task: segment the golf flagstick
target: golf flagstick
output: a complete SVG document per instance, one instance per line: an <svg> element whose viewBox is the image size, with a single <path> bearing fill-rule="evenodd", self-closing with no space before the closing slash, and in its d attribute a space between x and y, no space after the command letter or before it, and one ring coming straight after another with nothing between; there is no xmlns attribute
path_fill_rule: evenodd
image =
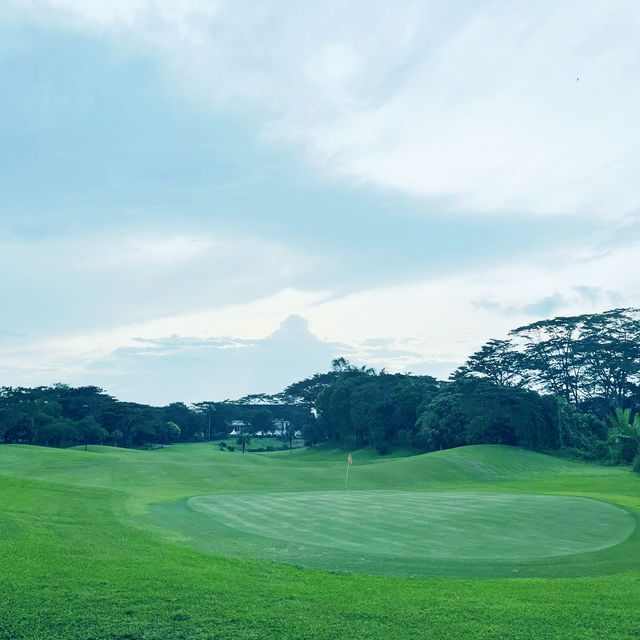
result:
<svg viewBox="0 0 640 640"><path fill-rule="evenodd" d="M349 472L349 468L352 463L352 458L351 453L349 453L347 461L346 475L345 482L345 492L347 489L348 478Z"/></svg>

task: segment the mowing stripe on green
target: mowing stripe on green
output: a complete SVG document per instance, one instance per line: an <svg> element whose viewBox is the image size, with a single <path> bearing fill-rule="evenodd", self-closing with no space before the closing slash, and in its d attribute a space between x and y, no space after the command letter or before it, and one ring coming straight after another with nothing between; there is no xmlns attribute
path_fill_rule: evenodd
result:
<svg viewBox="0 0 640 640"><path fill-rule="evenodd" d="M355 492L312 492L197 496L186 502L190 508L207 515L218 524L264 538L265 549L275 540L348 550L364 554L380 554L419 558L495 559L524 560L572 555L599 550L619 544L631 535L636 525L636 519L622 508L601 501L571 496L495 493L426 493L395 491L359 491Z"/></svg>

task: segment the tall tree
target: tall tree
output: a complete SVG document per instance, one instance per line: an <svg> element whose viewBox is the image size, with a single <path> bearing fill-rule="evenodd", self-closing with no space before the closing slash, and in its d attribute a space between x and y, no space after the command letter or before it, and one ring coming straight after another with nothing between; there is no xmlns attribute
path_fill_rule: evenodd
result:
<svg viewBox="0 0 640 640"><path fill-rule="evenodd" d="M466 443L466 417L463 407L463 397L453 389L451 393L443 392L431 400L416 420L416 424L419 430L419 437L416 442L424 451L433 451L461 446Z"/></svg>
<svg viewBox="0 0 640 640"><path fill-rule="evenodd" d="M249 420L251 428L254 434L258 432L270 431L273 421L273 416L269 410L264 408L260 408L252 411L249 415Z"/></svg>
<svg viewBox="0 0 640 640"><path fill-rule="evenodd" d="M215 402L207 401L201 401L203 402L194 403L193 406L197 411L206 417L207 425L207 439L211 442L212 434L212 425L214 417L217 411L217 405Z"/></svg>
<svg viewBox="0 0 640 640"><path fill-rule="evenodd" d="M76 428L79 441L83 444L86 450L89 443L99 443L101 444L108 435L107 431L96 421L94 417L90 415L83 418L76 423Z"/></svg>
<svg viewBox="0 0 640 640"><path fill-rule="evenodd" d="M522 353L517 350L513 340L504 340L492 339L479 350L470 356L464 365L453 374L452 378L470 375L477 375L488 379L502 386L517 387L525 386L529 381L530 375L526 368L526 361Z"/></svg>
<svg viewBox="0 0 640 640"><path fill-rule="evenodd" d="M531 380L539 388L563 398L574 405L578 405L581 399L581 377L586 365L586 359L579 341L581 328L587 316L577 316L573 317L559 317L530 324L513 330L510 334L524 341L524 350L526 357L525 368L531 372Z"/></svg>
<svg viewBox="0 0 640 640"><path fill-rule="evenodd" d="M623 408L629 405L631 397L638 393L640 378L640 311L636 309L615 309L599 314L588 315L584 321L581 344L586 363L586 369L583 378L583 388L588 398L602 397L611 408Z"/></svg>

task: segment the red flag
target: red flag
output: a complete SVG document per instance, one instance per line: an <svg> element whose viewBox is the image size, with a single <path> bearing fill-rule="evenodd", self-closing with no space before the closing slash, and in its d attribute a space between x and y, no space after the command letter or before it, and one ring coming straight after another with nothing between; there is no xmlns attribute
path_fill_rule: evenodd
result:
<svg viewBox="0 0 640 640"><path fill-rule="evenodd" d="M352 459L351 453L349 453L348 458L348 463L351 464L352 464L353 460Z"/></svg>

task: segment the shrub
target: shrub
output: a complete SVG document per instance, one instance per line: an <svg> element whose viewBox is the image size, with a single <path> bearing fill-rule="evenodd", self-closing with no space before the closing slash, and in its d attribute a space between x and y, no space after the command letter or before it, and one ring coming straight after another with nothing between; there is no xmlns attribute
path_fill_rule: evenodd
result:
<svg viewBox="0 0 640 640"><path fill-rule="evenodd" d="M624 465L633 464L637 453L637 446L635 442L626 438L621 438L616 442L614 441L610 446L610 462L614 465Z"/></svg>
<svg viewBox="0 0 640 640"><path fill-rule="evenodd" d="M377 444L376 443L375 447L377 451L380 455L384 455L388 453L390 449L390 443L386 442L381 442Z"/></svg>
<svg viewBox="0 0 640 640"><path fill-rule="evenodd" d="M228 445L227 447L228 451L232 452L235 451L235 446L232 445Z"/></svg>

